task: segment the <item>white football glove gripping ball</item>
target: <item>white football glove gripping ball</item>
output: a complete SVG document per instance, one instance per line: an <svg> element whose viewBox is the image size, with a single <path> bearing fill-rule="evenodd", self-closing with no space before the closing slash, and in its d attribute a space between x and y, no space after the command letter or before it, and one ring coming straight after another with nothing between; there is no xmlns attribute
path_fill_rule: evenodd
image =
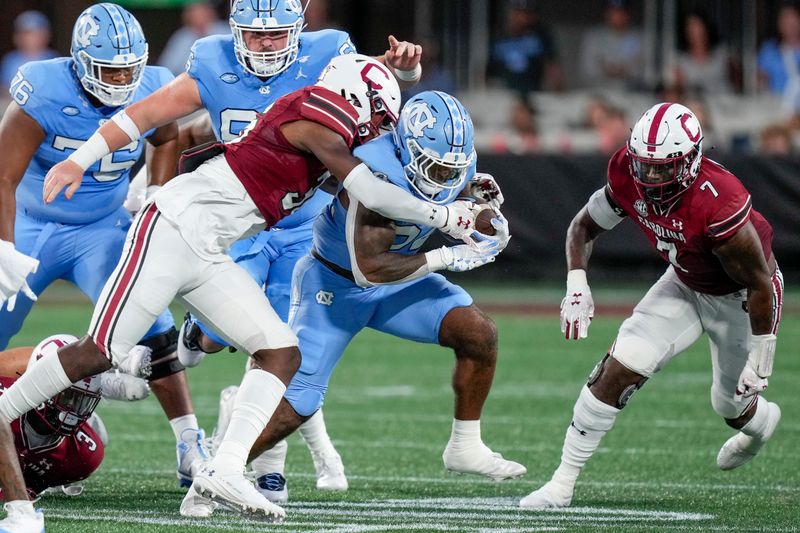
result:
<svg viewBox="0 0 800 533"><path fill-rule="evenodd" d="M735 399L740 400L750 397L767 389L768 385L768 378L772 373L776 344L776 336L772 334L752 335L751 346L747 361L738 379Z"/></svg>
<svg viewBox="0 0 800 533"><path fill-rule="evenodd" d="M469 192L472 197L482 200L487 203L498 212L504 201L504 197L496 180L491 174L485 173L476 173L470 181L470 185Z"/></svg>
<svg viewBox="0 0 800 533"><path fill-rule="evenodd" d="M474 230L475 220L478 210L473 202L462 200L457 200L444 207L447 211L447 218L445 224L439 230L455 239L469 242L470 236Z"/></svg>
<svg viewBox="0 0 800 533"><path fill-rule="evenodd" d="M432 272L444 269L455 272L465 272L479 267L494 261L496 256L499 252L495 241L486 240L479 243L467 244L450 247L445 246L435 250L430 251L425 254L429 269Z"/></svg>
<svg viewBox="0 0 800 533"><path fill-rule="evenodd" d="M29 287L26 280L27 276L38 269L39 261L16 250L13 243L0 240L0 307L8 299L7 311L13 311L15 306L17 293L21 291L33 301L38 300L35 294Z"/></svg>
<svg viewBox="0 0 800 533"><path fill-rule="evenodd" d="M482 234L476 231L471 236L476 242L489 241L497 242L497 250L499 255L507 246L510 240L511 236L509 232L509 226L508 221L499 210L493 208L496 217L491 220L491 224L496 231L495 235L488 235Z"/></svg>
<svg viewBox="0 0 800 533"><path fill-rule="evenodd" d="M576 340L587 337L589 326L594 314L594 304L584 269L575 269L568 272L567 281L567 293L561 304L560 320L561 324L561 330L567 340L571 339Z"/></svg>

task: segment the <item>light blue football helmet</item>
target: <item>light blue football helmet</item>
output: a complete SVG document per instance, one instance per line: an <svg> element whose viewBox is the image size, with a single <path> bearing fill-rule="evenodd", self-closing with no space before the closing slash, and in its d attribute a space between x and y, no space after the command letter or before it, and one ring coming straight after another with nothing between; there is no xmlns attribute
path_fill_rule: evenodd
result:
<svg viewBox="0 0 800 533"><path fill-rule="evenodd" d="M289 68L298 57L300 34L304 26L304 9L300 0L232 0L229 21L234 36L234 49L237 60L245 70L259 77L271 77ZM243 32L267 32L278 36L286 34L286 42L283 47L273 50L249 50Z"/></svg>
<svg viewBox="0 0 800 533"><path fill-rule="evenodd" d="M83 11L76 21L72 34L71 54L74 60L76 73L84 89L106 106L122 106L130 102L141 81L144 68L148 58L148 46L139 22L126 10L116 4L108 3L98 3ZM119 85L104 82L101 75L102 69L119 69L128 68L132 69L130 82Z"/></svg>
<svg viewBox="0 0 800 533"><path fill-rule="evenodd" d="M403 106L395 132L395 143L400 152L400 159L410 183L418 194L434 203L442 204L452 200L455 192L463 188L468 172L476 157L474 146L474 129L470 115L459 101L451 95L438 91L426 91L416 95Z"/></svg>

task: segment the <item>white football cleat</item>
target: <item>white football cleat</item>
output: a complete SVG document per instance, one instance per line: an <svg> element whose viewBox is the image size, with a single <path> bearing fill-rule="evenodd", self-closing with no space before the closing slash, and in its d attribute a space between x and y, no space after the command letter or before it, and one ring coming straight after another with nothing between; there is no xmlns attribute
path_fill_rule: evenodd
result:
<svg viewBox="0 0 800 533"><path fill-rule="evenodd" d="M759 438L749 436L741 432L737 432L734 436L728 439L721 448L718 454L716 461L720 469L725 470L732 470L746 463L756 456L760 450L773 434L781 418L781 411L779 407L776 403L769 402L767 405L769 410L768 414L769 418L767 424L763 437Z"/></svg>
<svg viewBox="0 0 800 533"><path fill-rule="evenodd" d="M210 517L218 507L218 504L210 499L202 496L194 490L190 489L186 494L181 503L180 508L180 514L185 517L204 518Z"/></svg>
<svg viewBox="0 0 800 533"><path fill-rule="evenodd" d="M470 474L483 475L497 482L518 478L527 472L527 468L516 462L504 459L500 453L496 453L482 443L478 446L474 446L467 449L454 450L449 442L442 456L446 470L461 474Z"/></svg>
<svg viewBox="0 0 800 533"><path fill-rule="evenodd" d="M572 492L560 485L551 481L522 499L519 504L521 508L530 509L547 509L567 507L571 504L572 496Z"/></svg>
<svg viewBox="0 0 800 533"><path fill-rule="evenodd" d="M150 389L147 381L141 378L121 372L117 368L101 373L101 395L103 399L122 401L137 401L145 398L150 394Z"/></svg>
<svg viewBox="0 0 800 533"><path fill-rule="evenodd" d="M281 474L276 472L263 475L256 479L256 488L261 495L271 502L277 504L284 504L288 502L288 489L285 477Z"/></svg>
<svg viewBox="0 0 800 533"><path fill-rule="evenodd" d="M268 501L242 473L224 473L216 470L213 465L209 465L196 474L191 488L201 496L248 517L279 523L285 516L285 511L279 506Z"/></svg>
<svg viewBox="0 0 800 533"><path fill-rule="evenodd" d="M344 467L340 456L335 450L331 453L312 453L312 458L317 476L316 489L323 491L344 491L348 490L349 485L344 471Z"/></svg>
<svg viewBox="0 0 800 533"><path fill-rule="evenodd" d="M180 487L190 487L195 476L210 460L210 454L206 446L205 434L203 430L185 429L181 436L181 441L176 446L178 467L177 465L177 475Z"/></svg>
<svg viewBox="0 0 800 533"><path fill-rule="evenodd" d="M177 353L178 359L183 366L189 368L197 366L205 357L206 353L202 351L196 341L197 337L202 333L190 313L186 313L185 317L180 329L177 345Z"/></svg>
<svg viewBox="0 0 800 533"><path fill-rule="evenodd" d="M151 359L152 349L146 346L140 345L136 345L130 351L116 366L119 371L130 375L142 378L147 378L151 373Z"/></svg>
<svg viewBox="0 0 800 533"><path fill-rule="evenodd" d="M31 511L32 507L28 502L23 502L23 506L16 506L16 502L8 502L4 504L4 508L8 514L6 518L0 521L0 533L44 533L45 528L43 511L39 510Z"/></svg>

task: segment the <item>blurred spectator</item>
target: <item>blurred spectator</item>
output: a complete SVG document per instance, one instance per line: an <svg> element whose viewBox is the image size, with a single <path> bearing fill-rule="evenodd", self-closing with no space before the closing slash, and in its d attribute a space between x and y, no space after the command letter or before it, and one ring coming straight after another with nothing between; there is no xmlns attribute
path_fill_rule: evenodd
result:
<svg viewBox="0 0 800 533"><path fill-rule="evenodd" d="M635 90L641 87L641 72L643 71L642 40L640 32L631 28L631 17L627 0L611 0L607 2L604 17L605 25L589 30L583 40L581 50L581 74L584 82L588 87Z"/></svg>
<svg viewBox="0 0 800 533"><path fill-rule="evenodd" d="M761 133L760 142L761 153L767 155L772 155L787 156L792 154L792 135L789 127L783 124L773 124L764 129Z"/></svg>
<svg viewBox="0 0 800 533"><path fill-rule="evenodd" d="M497 70L491 73L500 76L508 88L526 95L529 91L537 91L545 89L560 89L562 84L560 69L556 63L556 53L551 35L541 23L535 8L535 0L509 0L507 35L494 43L492 53L493 60L490 64Z"/></svg>
<svg viewBox="0 0 800 533"><path fill-rule="evenodd" d="M781 7L778 13L777 25L779 37L765 42L760 49L758 57L758 64L763 81L771 92L782 95L788 108L792 110L797 109L797 104L800 93L800 12L796 6L787 3Z"/></svg>
<svg viewBox="0 0 800 533"><path fill-rule="evenodd" d="M523 98L519 98L512 109L510 120L509 129L493 134L490 140L490 148L495 153L508 153L516 155L521 155L535 153L540 151L541 145L535 122L535 115L533 107Z"/></svg>
<svg viewBox="0 0 800 533"><path fill-rule="evenodd" d="M430 38L426 38L416 41L423 47L422 61L422 77L419 83L410 89L402 93L404 101L421 92L429 90L436 90L446 92L454 95L456 91L456 85L452 74L442 65L441 60L440 48L437 42Z"/></svg>
<svg viewBox="0 0 800 533"><path fill-rule="evenodd" d="M185 69L191 48L195 41L203 37L218 34L225 34L230 32L230 27L227 22L220 20L214 7L209 1L202 0L185 5L182 14L182 20L183 26L173 33L167 43L159 59L158 64L167 68L175 75L182 73Z"/></svg>
<svg viewBox="0 0 800 533"><path fill-rule="evenodd" d="M339 29L340 27L337 23L330 18L329 8L329 4L328 0L305 0L305 31L317 31L327 29Z"/></svg>
<svg viewBox="0 0 800 533"><path fill-rule="evenodd" d="M630 127L623 111L607 102L604 98L598 97L591 100L587 106L586 115L588 124L597 136L597 149L604 154L611 154L617 150L626 143L630 135Z"/></svg>
<svg viewBox="0 0 800 533"><path fill-rule="evenodd" d="M718 33L707 15L700 11L692 11L685 16L683 20L679 40L679 49L672 70L675 85L687 91L710 95L731 92L732 88L731 82L733 69L731 58L727 48L720 43Z"/></svg>
<svg viewBox="0 0 800 533"><path fill-rule="evenodd" d="M58 53L48 47L51 38L49 21L45 15L38 11L30 10L22 13L15 18L13 38L15 49L5 54L0 62L0 78L4 89L8 88L19 67L30 61L50 59L58 56Z"/></svg>

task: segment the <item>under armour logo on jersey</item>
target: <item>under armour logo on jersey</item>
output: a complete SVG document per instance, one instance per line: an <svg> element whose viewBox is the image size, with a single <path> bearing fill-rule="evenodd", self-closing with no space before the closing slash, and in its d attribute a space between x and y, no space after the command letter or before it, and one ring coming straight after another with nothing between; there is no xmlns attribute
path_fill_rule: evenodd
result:
<svg viewBox="0 0 800 533"><path fill-rule="evenodd" d="M334 293L329 291L320 290L316 294L315 298L317 303L321 305L330 306L333 304Z"/></svg>
<svg viewBox="0 0 800 533"><path fill-rule="evenodd" d="M581 302L582 292L578 292L571 294L574 299L571 303L571 305L580 305Z"/></svg>
<svg viewBox="0 0 800 533"><path fill-rule="evenodd" d="M682 231L683 229L683 222L679 220L673 219L672 218L672 223L674 228L678 231Z"/></svg>
<svg viewBox="0 0 800 533"><path fill-rule="evenodd" d="M75 40L83 47L88 47L91 43L91 37L98 35L100 28L91 15L87 14L80 19L75 30Z"/></svg>
<svg viewBox="0 0 800 533"><path fill-rule="evenodd" d="M428 106L426 102L420 102L412 105L406 116L406 127L412 134L416 138L423 136L425 129L433 128L437 120Z"/></svg>

